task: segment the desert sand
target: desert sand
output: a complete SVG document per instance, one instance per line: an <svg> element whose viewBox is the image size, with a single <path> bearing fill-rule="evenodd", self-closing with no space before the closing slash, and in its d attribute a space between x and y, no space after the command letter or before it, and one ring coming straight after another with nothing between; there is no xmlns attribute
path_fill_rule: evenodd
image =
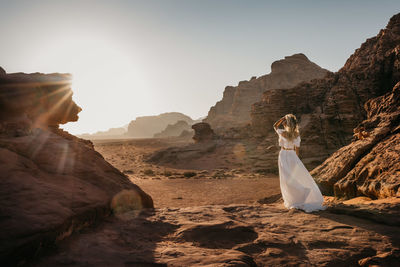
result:
<svg viewBox="0 0 400 267"><path fill-rule="evenodd" d="M170 207L186 207L206 205L251 204L263 198L275 195L280 194L278 175L270 174L266 175L249 172L243 169L235 169L234 162L229 165L225 165L223 169L211 169L214 165L212 160L209 165L203 164L204 170L199 170L175 168L160 166L143 161L147 156L159 149L174 145L183 145L192 141L186 139L174 138L163 139L136 139L117 141L119 140L100 140L94 141L95 149L103 155L105 159L127 175L133 183L138 185L152 196L155 207L161 208Z"/></svg>

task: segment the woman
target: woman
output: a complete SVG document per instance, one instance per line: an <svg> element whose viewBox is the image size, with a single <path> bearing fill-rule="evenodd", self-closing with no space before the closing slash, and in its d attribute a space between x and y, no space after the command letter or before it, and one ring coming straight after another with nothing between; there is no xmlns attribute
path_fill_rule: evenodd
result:
<svg viewBox="0 0 400 267"><path fill-rule="evenodd" d="M276 122L274 125L275 130L279 136L279 145L281 148L278 160L280 183L281 191L285 207L289 209L296 208L309 212L325 209L322 205L323 201L323 197L317 185L301 161L298 156L300 144L300 136L296 117L292 114L287 114ZM279 128L282 124L283 129Z"/></svg>

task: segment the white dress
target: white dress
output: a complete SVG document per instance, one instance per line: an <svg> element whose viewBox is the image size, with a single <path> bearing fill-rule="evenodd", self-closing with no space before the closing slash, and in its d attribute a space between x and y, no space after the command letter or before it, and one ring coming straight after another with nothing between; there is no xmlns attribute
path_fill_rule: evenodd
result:
<svg viewBox="0 0 400 267"><path fill-rule="evenodd" d="M309 212L326 209L322 204L324 199L317 185L312 177L299 158L294 150L287 150L281 149L279 153L278 163L279 169L280 185L283 201L284 199L284 206L289 209L295 208L304 210L304 211ZM279 136L279 146L292 149L295 147L300 147L300 136L293 140L289 140L282 136L283 129L276 129L276 131Z"/></svg>

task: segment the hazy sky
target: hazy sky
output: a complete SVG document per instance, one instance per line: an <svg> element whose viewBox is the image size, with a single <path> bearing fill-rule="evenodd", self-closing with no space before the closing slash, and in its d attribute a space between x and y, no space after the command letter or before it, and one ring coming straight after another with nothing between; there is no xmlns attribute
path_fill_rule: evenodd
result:
<svg viewBox="0 0 400 267"><path fill-rule="evenodd" d="M206 115L210 107L220 100L225 86L236 85L239 81L269 73L271 63L288 55L300 52L319 65L332 71L337 71L366 38L374 37L381 28L385 27L390 17L400 11L400 1L316 1L305 1L195 0L92 1L76 0L60 1L54 0L0 1L0 65L8 72L68 72L74 75L73 89L74 99L83 109L78 122L65 125L66 129L73 133L93 132L124 125L138 116L151 115L172 111L182 112L196 119Z"/></svg>

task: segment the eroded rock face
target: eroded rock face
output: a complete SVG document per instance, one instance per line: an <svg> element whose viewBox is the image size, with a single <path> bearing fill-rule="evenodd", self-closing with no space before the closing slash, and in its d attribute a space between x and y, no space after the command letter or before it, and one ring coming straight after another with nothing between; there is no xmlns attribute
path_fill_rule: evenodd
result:
<svg viewBox="0 0 400 267"><path fill-rule="evenodd" d="M139 202L138 207L153 207L152 198L131 182L127 177L107 162L99 153L94 150L91 142L76 137L58 128L59 124L77 120L80 109L72 100L72 92L70 88L70 76L62 74L27 74L19 73L0 76L0 112L1 116L0 127L0 230L0 265L13 266L39 254L43 249L68 236L75 231L92 224L111 213L110 203L113 196L122 190L134 190Z"/></svg>
<svg viewBox="0 0 400 267"><path fill-rule="evenodd" d="M300 122L302 142L301 155L303 160L308 167L315 167L338 149L350 143L354 128L366 118L367 114L363 107L368 100L384 94L389 91L400 79L400 14L392 17L386 28L380 31L377 36L369 39L349 58L343 68L336 73L331 73L324 78L306 82L289 89L275 89L266 91L262 97L262 101L255 103L252 108L251 115L252 119L251 124L254 135L263 137L269 140L275 140L276 136L272 126L275 121L287 113L292 113L296 115Z"/></svg>
<svg viewBox="0 0 400 267"><path fill-rule="evenodd" d="M324 194L349 198L364 195L374 198L382 198L394 196L400 197L400 85L399 81L392 91L384 95L370 100L366 102L365 107L368 118L361 123L358 127L364 127L369 136L361 140L356 140L336 152L321 165L312 171L312 173Z"/></svg>
<svg viewBox="0 0 400 267"><path fill-rule="evenodd" d="M204 121L210 124L214 129L221 128L225 128L244 124L250 122L250 115L251 105L261 100L262 93L273 88L290 88L301 82L323 77L329 72L309 60L304 54L297 54L285 57L284 59L273 62L271 66L271 73L258 78L254 77L248 81L243 81L239 82L238 86L227 86L224 91L222 100L216 103L210 110L207 117Z"/></svg>
<svg viewBox="0 0 400 267"><path fill-rule="evenodd" d="M197 123L193 125L192 124L192 128L195 132L193 138L193 140L197 143L203 142L211 140L215 137L215 133L214 132L211 128L209 124L204 122L200 122L202 123Z"/></svg>

